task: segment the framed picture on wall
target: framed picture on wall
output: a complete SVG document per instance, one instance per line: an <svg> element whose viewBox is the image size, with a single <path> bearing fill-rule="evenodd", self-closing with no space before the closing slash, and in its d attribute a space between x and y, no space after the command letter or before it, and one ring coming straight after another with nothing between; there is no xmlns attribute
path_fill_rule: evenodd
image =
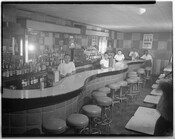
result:
<svg viewBox="0 0 175 139"><path fill-rule="evenodd" d="M143 49L152 49L153 35L154 34L144 34L143 39Z"/></svg>

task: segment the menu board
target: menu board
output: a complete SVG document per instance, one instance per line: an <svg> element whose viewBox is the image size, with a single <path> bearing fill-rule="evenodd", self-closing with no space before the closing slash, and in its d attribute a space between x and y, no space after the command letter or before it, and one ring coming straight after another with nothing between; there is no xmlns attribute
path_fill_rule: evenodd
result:
<svg viewBox="0 0 175 139"><path fill-rule="evenodd" d="M144 34L143 39L143 49L152 49L153 35L154 34Z"/></svg>

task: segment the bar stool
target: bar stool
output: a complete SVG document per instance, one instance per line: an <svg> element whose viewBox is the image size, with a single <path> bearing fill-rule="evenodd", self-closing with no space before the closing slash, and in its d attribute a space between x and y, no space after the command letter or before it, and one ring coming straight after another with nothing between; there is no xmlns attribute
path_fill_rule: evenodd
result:
<svg viewBox="0 0 175 139"><path fill-rule="evenodd" d="M146 74L146 79L150 79L150 78L152 67L147 67L145 68Z"/></svg>
<svg viewBox="0 0 175 139"><path fill-rule="evenodd" d="M144 78L145 74L145 69L141 68L137 70L137 73L138 75L141 79Z"/></svg>
<svg viewBox="0 0 175 139"><path fill-rule="evenodd" d="M156 84L159 84L161 81L162 80L156 80Z"/></svg>
<svg viewBox="0 0 175 139"><path fill-rule="evenodd" d="M94 105L95 103L95 98L98 97L102 96L106 96L108 95L104 92L98 91L94 91L94 93L93 91L91 95L92 97Z"/></svg>
<svg viewBox="0 0 175 139"><path fill-rule="evenodd" d="M152 87L152 89L157 89L158 85L159 84L153 84Z"/></svg>
<svg viewBox="0 0 175 139"><path fill-rule="evenodd" d="M116 82L120 85L120 89L119 96L116 98L120 100L121 103L123 100L127 100L128 98L127 99L126 95L128 92L128 83L125 81L118 81L120 82Z"/></svg>
<svg viewBox="0 0 175 139"><path fill-rule="evenodd" d="M129 92L130 93L126 94L132 98L131 100L133 100L134 97L138 95L139 90L138 89L137 82L138 84L137 80L138 82L138 78L128 78L127 81L129 85Z"/></svg>
<svg viewBox="0 0 175 139"><path fill-rule="evenodd" d="M80 134L84 134L88 133L86 127L88 126L89 122L89 120L87 116L79 113L75 113L71 114L70 116L68 116L67 120L67 124L71 127L77 130L75 131Z"/></svg>
<svg viewBox="0 0 175 139"><path fill-rule="evenodd" d="M115 98L115 92L119 91L120 87L120 84L116 83L113 83L108 85L111 90L112 106L113 105L116 103L120 103L120 100L116 99Z"/></svg>
<svg viewBox="0 0 175 139"><path fill-rule="evenodd" d="M106 93L99 91L93 91L92 93L92 97L95 98L101 96L107 96Z"/></svg>
<svg viewBox="0 0 175 139"><path fill-rule="evenodd" d="M128 75L129 79L131 77L137 77L137 72L133 71L129 72L128 71Z"/></svg>
<svg viewBox="0 0 175 139"><path fill-rule="evenodd" d="M112 99L109 97L105 97L105 96L103 97L96 97L96 104L102 108L101 115L101 117L98 117L94 119L95 123L100 126L107 127L109 127L108 133L110 133L110 125L112 121Z"/></svg>
<svg viewBox="0 0 175 139"><path fill-rule="evenodd" d="M100 130L96 128L96 122L94 127L93 123L94 125L93 121L94 123L94 118L100 117L101 115L101 108L99 106L95 105L86 105L82 107L82 109L86 116L87 115L89 118L89 130L88 128L89 134L101 134L101 131Z"/></svg>
<svg viewBox="0 0 175 139"><path fill-rule="evenodd" d="M52 118L47 119L43 121L42 127L42 131L46 134L61 134L66 131L67 126L65 121L61 119L52 117Z"/></svg>
<svg viewBox="0 0 175 139"><path fill-rule="evenodd" d="M110 94L110 88L108 87L102 87L97 90L106 94L106 95Z"/></svg>

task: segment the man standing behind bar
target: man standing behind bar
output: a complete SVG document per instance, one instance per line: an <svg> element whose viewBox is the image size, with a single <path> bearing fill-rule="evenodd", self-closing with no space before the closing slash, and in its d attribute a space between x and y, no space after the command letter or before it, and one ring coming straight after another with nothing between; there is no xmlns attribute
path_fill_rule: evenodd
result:
<svg viewBox="0 0 175 139"><path fill-rule="evenodd" d="M109 53L105 52L103 57L100 62L101 68L104 69L109 68L109 63L108 54Z"/></svg>
<svg viewBox="0 0 175 139"><path fill-rule="evenodd" d="M60 77L63 78L71 75L76 73L75 64L71 61L70 60L70 55L69 54L65 54L64 58L64 62L62 63L58 66L58 70L60 73Z"/></svg>

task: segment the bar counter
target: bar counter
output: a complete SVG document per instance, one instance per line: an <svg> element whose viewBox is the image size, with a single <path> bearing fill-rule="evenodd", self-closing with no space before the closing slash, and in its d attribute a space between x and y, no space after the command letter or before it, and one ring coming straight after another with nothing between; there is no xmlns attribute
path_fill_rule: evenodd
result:
<svg viewBox="0 0 175 139"><path fill-rule="evenodd" d="M115 82L120 81L125 79L127 72L136 69L140 68L144 61L142 60L138 60L136 61L124 61L122 65L115 68L103 69L92 70L74 74L59 81L57 85L53 87L49 88L45 88L44 90L37 89L27 90L12 90L4 88L3 87L2 102L3 111L2 116L2 127L3 133L8 135L19 134L23 134L32 129L38 129L42 134L41 127L42 121L47 118L52 117L58 117L66 120L66 117L72 113L80 111L81 106L85 104L90 100L92 91L109 84Z"/></svg>

